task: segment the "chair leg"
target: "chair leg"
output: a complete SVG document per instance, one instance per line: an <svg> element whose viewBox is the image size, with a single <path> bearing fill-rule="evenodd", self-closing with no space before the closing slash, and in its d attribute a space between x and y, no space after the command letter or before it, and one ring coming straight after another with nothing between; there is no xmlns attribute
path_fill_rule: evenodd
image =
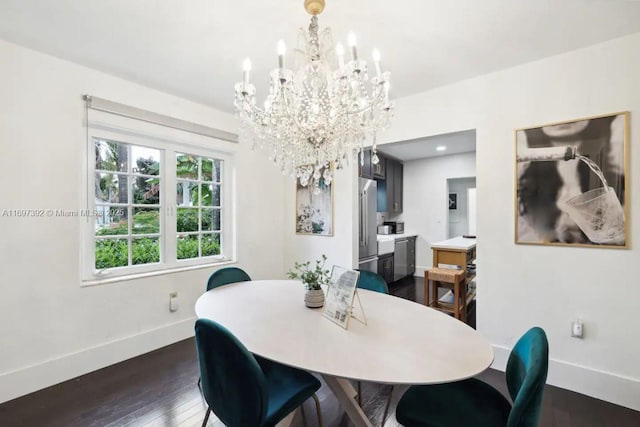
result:
<svg viewBox="0 0 640 427"><path fill-rule="evenodd" d="M304 405L305 404L301 404L299 407L302 417L304 427L308 427L307 419L305 410Z"/></svg>
<svg viewBox="0 0 640 427"><path fill-rule="evenodd" d="M387 416L389 411L394 389L392 384L392 386L391 391L386 403L384 412L381 425L384 426L385 422L386 422Z"/></svg>
<svg viewBox="0 0 640 427"><path fill-rule="evenodd" d="M361 408L362 406L361 387L361 381L357 381L357 398L358 404Z"/></svg>
<svg viewBox="0 0 640 427"><path fill-rule="evenodd" d="M210 407L208 407L206 412L205 417L202 424L202 427L206 427L211 411Z"/></svg>
<svg viewBox="0 0 640 427"><path fill-rule="evenodd" d="M321 412L320 402L316 394L314 393L312 396L315 402L318 419L319 427L323 427L322 413Z"/></svg>

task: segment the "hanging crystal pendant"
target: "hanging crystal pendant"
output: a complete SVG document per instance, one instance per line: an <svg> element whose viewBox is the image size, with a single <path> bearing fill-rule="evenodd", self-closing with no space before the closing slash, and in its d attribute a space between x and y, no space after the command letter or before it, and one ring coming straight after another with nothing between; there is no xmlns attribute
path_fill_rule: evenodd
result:
<svg viewBox="0 0 640 427"><path fill-rule="evenodd" d="M392 105L389 101L389 73L380 70L380 53L375 49L373 55L375 76L369 78L367 62L358 57L355 36L350 35L349 41L351 60L345 62L343 46L335 44L330 29L320 30L317 16L324 7L324 0L305 0L305 7L312 16L308 31L301 30L298 49L294 51L294 69L287 69L285 59L286 47L282 41L278 43L278 68L272 71L269 93L262 109L256 105L255 88L249 81L251 62L245 61L243 81L235 85L235 108L241 123L240 142L249 142L255 148L266 148L271 152L270 158L282 170L283 174L294 176L302 186L313 185L315 189L324 188L333 180L333 167L340 169L348 163L348 153L360 153L360 165L364 164L363 148L367 140L372 140L372 163L378 164L376 133L388 127L392 114Z"/></svg>

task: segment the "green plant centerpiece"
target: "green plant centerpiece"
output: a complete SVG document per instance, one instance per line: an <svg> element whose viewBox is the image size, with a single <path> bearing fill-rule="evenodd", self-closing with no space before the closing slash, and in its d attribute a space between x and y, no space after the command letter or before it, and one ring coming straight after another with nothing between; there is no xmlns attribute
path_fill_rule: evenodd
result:
<svg viewBox="0 0 640 427"><path fill-rule="evenodd" d="M307 307L314 308L323 307L325 298L324 292L320 285L328 285L331 280L331 274L329 270L324 268L327 258L323 253L321 260L316 260L313 268L310 261L302 263L295 262L294 267L287 272L289 278L302 281L307 290L305 294L305 303Z"/></svg>

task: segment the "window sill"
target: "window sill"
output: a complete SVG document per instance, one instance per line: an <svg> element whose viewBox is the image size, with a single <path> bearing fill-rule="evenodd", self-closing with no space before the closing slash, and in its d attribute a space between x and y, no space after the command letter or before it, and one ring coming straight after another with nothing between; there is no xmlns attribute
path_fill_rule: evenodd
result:
<svg viewBox="0 0 640 427"><path fill-rule="evenodd" d="M114 277L95 279L83 280L80 287L88 287L118 282L140 279L144 278L176 273L214 267L219 267L238 263L236 260L225 260L223 261L201 264L169 268L161 270L124 275Z"/></svg>

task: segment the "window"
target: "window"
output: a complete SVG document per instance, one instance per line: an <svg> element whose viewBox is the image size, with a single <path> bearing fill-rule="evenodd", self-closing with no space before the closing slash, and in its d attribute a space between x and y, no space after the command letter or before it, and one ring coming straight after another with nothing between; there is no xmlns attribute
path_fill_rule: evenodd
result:
<svg viewBox="0 0 640 427"><path fill-rule="evenodd" d="M177 153L176 158L176 166L177 188L176 194L177 210L177 259L186 259L202 257L220 254L221 216L221 169L222 163L219 159L207 158L181 153Z"/></svg>
<svg viewBox="0 0 640 427"><path fill-rule="evenodd" d="M231 175L227 169L232 159L229 155L195 147L187 149L181 145L132 136L116 135L106 132L109 137L93 135L89 144L88 201L89 212L85 244L88 249L84 256L84 281L92 281L147 272L155 272L228 261L233 258L231 215L230 183Z"/></svg>
<svg viewBox="0 0 640 427"><path fill-rule="evenodd" d="M156 263L160 262L160 245L161 231L160 210L162 206L160 202L161 174L160 150L137 146L124 143L96 139L94 143L95 157L95 204L94 208L95 226L95 266L97 270L111 268Z"/></svg>

